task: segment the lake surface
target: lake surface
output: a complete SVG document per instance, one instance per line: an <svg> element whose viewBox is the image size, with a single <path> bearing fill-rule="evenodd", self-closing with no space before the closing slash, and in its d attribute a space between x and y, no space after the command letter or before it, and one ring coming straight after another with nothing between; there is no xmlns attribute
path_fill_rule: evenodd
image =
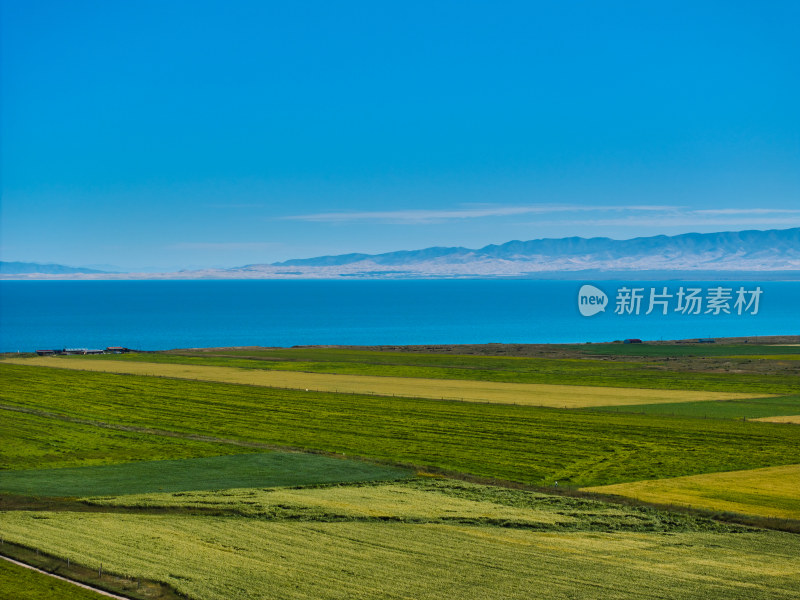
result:
<svg viewBox="0 0 800 600"><path fill-rule="evenodd" d="M373 280L369 281L291 280L154 281L0 281L0 352L29 351L42 348L101 348L119 346L148 350L192 347L257 345L278 346L321 344L361 345L506 342L511 343L559 343L611 341L628 338L667 339L800 334L800 282L663 282L499 280ZM584 312L599 311L591 316L582 316L578 294L584 284L593 284L600 293L584 294ZM688 302L693 289L694 305Z"/></svg>

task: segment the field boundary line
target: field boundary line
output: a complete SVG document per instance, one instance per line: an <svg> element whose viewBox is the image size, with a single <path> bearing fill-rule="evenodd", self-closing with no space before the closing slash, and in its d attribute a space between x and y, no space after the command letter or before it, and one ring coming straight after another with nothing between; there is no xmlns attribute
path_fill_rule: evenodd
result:
<svg viewBox="0 0 800 600"><path fill-rule="evenodd" d="M111 593L99 588L96 588L78 581L71 579L52 573L46 571L25 563L0 554L0 558L17 565L31 570L72 584L107 597L113 598L119 600L131 600L131 598L127 596L123 596Z"/></svg>

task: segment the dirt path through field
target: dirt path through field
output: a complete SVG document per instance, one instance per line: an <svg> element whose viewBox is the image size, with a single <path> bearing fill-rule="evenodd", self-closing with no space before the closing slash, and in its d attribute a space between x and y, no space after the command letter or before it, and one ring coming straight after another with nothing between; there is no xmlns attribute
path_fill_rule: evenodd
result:
<svg viewBox="0 0 800 600"><path fill-rule="evenodd" d="M458 380L388 377L259 370L227 367L80 359L76 358L37 357L4 360L13 364L175 378L313 391L367 394L496 403L562 408L669 403L756 398L769 395L725 392L714 392L542 384L510 383Z"/></svg>

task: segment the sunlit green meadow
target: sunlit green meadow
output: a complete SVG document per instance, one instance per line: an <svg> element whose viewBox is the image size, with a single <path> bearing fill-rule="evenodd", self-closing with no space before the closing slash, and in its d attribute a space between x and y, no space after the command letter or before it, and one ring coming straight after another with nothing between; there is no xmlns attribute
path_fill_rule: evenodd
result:
<svg viewBox="0 0 800 600"><path fill-rule="evenodd" d="M226 350L223 356L167 354L73 359L45 359L22 366L0 362L0 425L5 442L0 453L0 539L40 550L53 563L84 565L90 584L101 570L132 583L159 581L196 600L284 598L545 598L794 598L800 595L800 536L710 519L722 509L771 518L794 502L791 465L800 464L800 426L752 422L754 416L796 414L796 362L766 348L678 348L679 365L668 362L665 347L626 348L609 344L604 360L579 357L589 347L552 349L560 358L489 357L326 349ZM567 406L581 406L581 392L594 396L589 409L540 408L533 402L462 402L436 398L448 386L461 390L511 389L546 392ZM343 377L388 386L368 393L261 388L252 377ZM652 481L652 495L629 494L628 504L612 503L570 488L621 483L645 488ZM113 374L40 367L46 365L135 365L146 374ZM681 513L644 506L641 501L702 509ZM0 580L0 597L16 597L15 583ZM251 379L222 384L215 369ZM756 369L728 377L727 364ZM436 473L498 484L486 485L446 478ZM717 503L705 506L696 499L705 494ZM722 495L740 504L721 506ZM625 408L631 400L651 402Z"/></svg>
<svg viewBox="0 0 800 600"><path fill-rule="evenodd" d="M208 600L250 600L258 598L371 598L441 599L445 598L634 598L796 599L800 584L798 536L774 532L649 534L645 533L556 533L467 525L383 523L379 522L274 522L240 518L21 512L4 516L4 535L92 566L102 564L107 571L159 579L192 597Z"/></svg>

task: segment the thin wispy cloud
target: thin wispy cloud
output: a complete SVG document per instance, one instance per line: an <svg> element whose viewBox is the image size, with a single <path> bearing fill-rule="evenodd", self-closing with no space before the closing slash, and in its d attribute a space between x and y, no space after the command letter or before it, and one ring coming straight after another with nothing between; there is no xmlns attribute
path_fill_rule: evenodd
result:
<svg viewBox="0 0 800 600"><path fill-rule="evenodd" d="M423 209L386 211L337 212L319 213L304 215L294 215L283 218L287 220L333 222L368 221L383 221L417 223L456 219L462 219L517 215L538 212L548 212L553 209L522 207L492 207L484 208L444 209L445 210Z"/></svg>
<svg viewBox="0 0 800 600"><path fill-rule="evenodd" d="M530 225L563 226L622 227L634 227L638 228L651 227L659 228L670 227L681 227L690 230L702 227L729 227L737 230L744 229L752 229L760 227L771 227L782 229L800 226L800 215L793 217L780 216L755 218L743 215L739 218L723 218L719 217L703 218L687 214L675 216L630 216L618 218L582 219L578 220L568 219L538 221Z"/></svg>
<svg viewBox="0 0 800 600"><path fill-rule="evenodd" d="M628 211L661 212L677 210L677 207L644 205L630 206L595 206L573 205L537 205L533 206L484 206L449 209L418 209L383 211L337 212L315 213L303 215L282 216L281 220L339 223L372 221L376 222L400 224L414 224L437 223L449 220L501 217L531 214L541 214L619 211Z"/></svg>
<svg viewBox="0 0 800 600"><path fill-rule="evenodd" d="M282 245L282 244L274 242L224 242L220 243L204 242L193 242L189 243L178 243L168 246L168 249L175 250L210 251L252 251L273 249Z"/></svg>
<svg viewBox="0 0 800 600"><path fill-rule="evenodd" d="M778 214L800 214L800 209L765 208L751 208L747 209L729 208L724 209L708 209L691 211L697 215L755 215Z"/></svg>
<svg viewBox="0 0 800 600"><path fill-rule="evenodd" d="M226 203L222 204L216 203L218 204L207 204L206 207L216 209L245 209L258 208L262 208L265 206L262 204L248 203Z"/></svg>

